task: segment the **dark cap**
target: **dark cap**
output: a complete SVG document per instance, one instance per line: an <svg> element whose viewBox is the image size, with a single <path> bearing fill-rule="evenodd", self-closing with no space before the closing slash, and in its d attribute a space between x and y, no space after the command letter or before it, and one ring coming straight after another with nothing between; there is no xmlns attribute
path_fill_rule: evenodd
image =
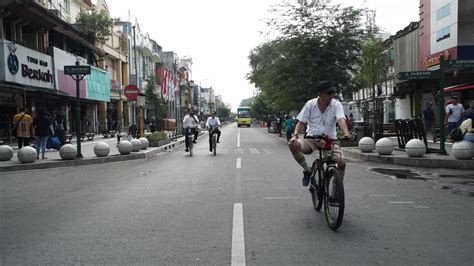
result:
<svg viewBox="0 0 474 266"><path fill-rule="evenodd" d="M334 87L327 81L322 81L318 83L316 87L316 92L334 92L336 91Z"/></svg>

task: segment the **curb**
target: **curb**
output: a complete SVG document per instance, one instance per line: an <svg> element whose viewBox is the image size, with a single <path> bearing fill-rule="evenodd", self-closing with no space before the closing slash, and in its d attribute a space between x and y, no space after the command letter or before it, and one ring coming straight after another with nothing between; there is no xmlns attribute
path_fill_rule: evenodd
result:
<svg viewBox="0 0 474 266"><path fill-rule="evenodd" d="M157 154L183 145L185 140L178 140L176 141L159 147L147 148L150 150L143 150L137 153L132 153L128 155L121 155L117 154L105 157L92 157L80 159L70 160L62 160L58 159L39 163L24 164L20 162L15 165L0 166L0 172L10 172L21 171L34 170L55 168L64 167L87 165L115 162L143 159L151 159Z"/></svg>
<svg viewBox="0 0 474 266"><path fill-rule="evenodd" d="M343 148L344 155L357 159L382 163L387 163L401 165L422 167L433 168L446 168L451 169L470 170L474 170L474 165L472 160L464 160L452 159L450 160L434 158L428 158L420 157L416 158L412 157L400 157L392 155L379 155L376 153L363 153L356 149Z"/></svg>

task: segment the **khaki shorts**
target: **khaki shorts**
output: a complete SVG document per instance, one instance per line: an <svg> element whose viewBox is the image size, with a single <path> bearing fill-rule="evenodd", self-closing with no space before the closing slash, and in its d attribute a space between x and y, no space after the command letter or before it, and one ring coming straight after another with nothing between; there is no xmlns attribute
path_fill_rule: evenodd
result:
<svg viewBox="0 0 474 266"><path fill-rule="evenodd" d="M323 140L311 139L298 139L299 145L300 143L301 151L305 154L310 154L322 147L324 146L324 142ZM345 158L343 153L340 147L339 143L333 143L333 159L336 161L344 160Z"/></svg>

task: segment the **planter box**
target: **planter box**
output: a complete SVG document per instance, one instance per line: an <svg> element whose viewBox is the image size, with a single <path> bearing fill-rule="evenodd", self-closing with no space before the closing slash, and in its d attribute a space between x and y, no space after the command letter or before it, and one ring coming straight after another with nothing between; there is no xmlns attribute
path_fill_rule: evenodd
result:
<svg viewBox="0 0 474 266"><path fill-rule="evenodd" d="M165 145L170 143L171 141L171 139L163 139L165 140L155 141L150 141L149 139L149 147L157 147Z"/></svg>

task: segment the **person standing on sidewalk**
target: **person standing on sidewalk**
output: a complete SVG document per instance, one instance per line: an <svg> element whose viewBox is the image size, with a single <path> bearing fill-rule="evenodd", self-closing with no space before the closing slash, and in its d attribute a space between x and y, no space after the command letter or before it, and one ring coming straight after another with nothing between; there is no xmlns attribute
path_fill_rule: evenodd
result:
<svg viewBox="0 0 474 266"><path fill-rule="evenodd" d="M426 105L426 107L422 112L423 120L425 128L425 132L427 133L429 131L432 136L434 144L437 140L436 136L437 137L435 129L435 116L434 112L431 107L432 107L432 103L430 102L429 101Z"/></svg>
<svg viewBox="0 0 474 266"><path fill-rule="evenodd" d="M55 133L58 138L60 142L60 144L62 147L65 143L65 129L64 120L63 120L61 115L60 114L56 114L55 116L54 125L54 129Z"/></svg>
<svg viewBox="0 0 474 266"><path fill-rule="evenodd" d="M32 123L35 129L36 143L37 159L39 159L39 155L41 150L42 158L43 159L48 159L45 157L46 147L46 146L50 133L51 120L47 117L45 112L43 109L39 109L37 117L34 118Z"/></svg>
<svg viewBox="0 0 474 266"><path fill-rule="evenodd" d="M458 97L456 96L451 96L452 101L451 104L447 105L446 110L445 123L448 127L448 134L455 128L459 125L458 124L462 117L465 110L462 104L458 104Z"/></svg>
<svg viewBox="0 0 474 266"><path fill-rule="evenodd" d="M14 127L16 128L16 134L18 142L18 149L20 149L24 146L29 146L30 142L30 138L32 134L31 130L32 128L31 124L33 120L31 116L26 113L26 109L23 107L21 107L18 114L14 115L13 120Z"/></svg>

